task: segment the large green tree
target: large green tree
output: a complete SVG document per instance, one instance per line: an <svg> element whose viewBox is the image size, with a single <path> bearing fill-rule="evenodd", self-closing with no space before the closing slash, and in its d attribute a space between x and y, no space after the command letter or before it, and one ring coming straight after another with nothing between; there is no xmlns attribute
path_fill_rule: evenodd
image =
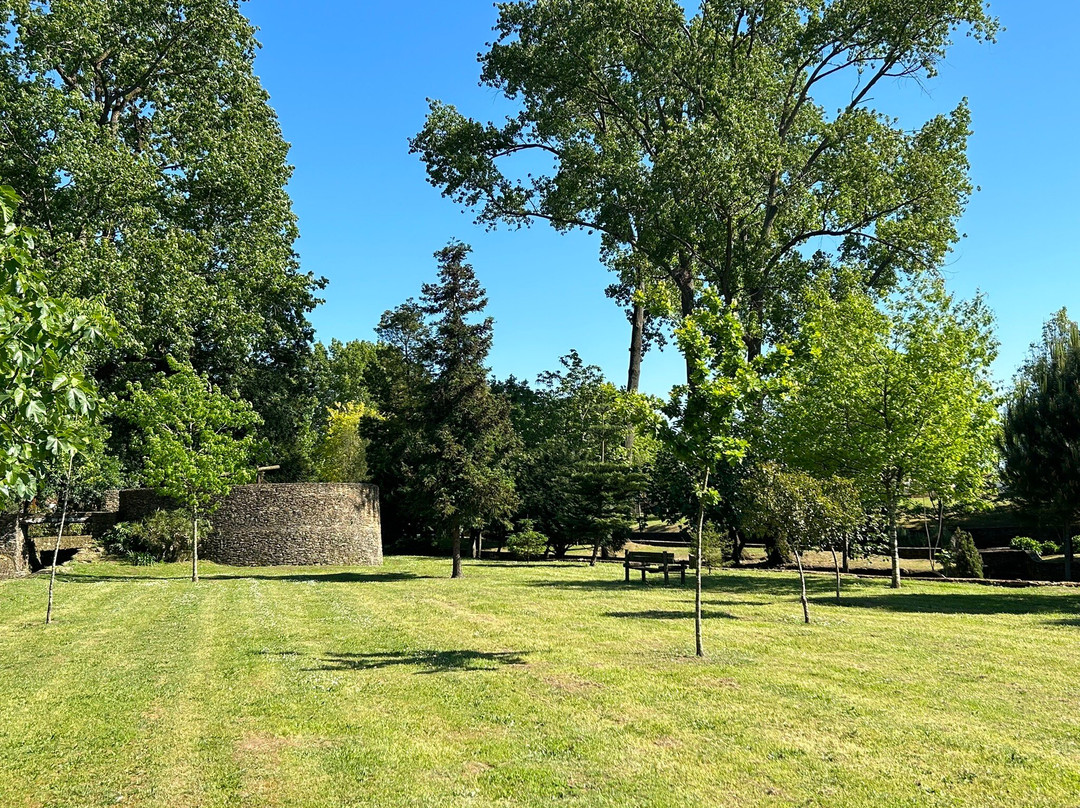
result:
<svg viewBox="0 0 1080 808"><path fill-rule="evenodd" d="M986 478L996 464L995 439L999 418L989 369L997 350L992 316L980 296L970 301L955 300L940 281L927 281L881 301L856 291L831 297L821 288L813 296L795 369L798 390L780 408L770 430L776 455L818 477L838 476L850 479L859 489L865 505L881 508L886 516L890 535L893 586L899 587L898 520L905 500L948 488L964 488Z"/></svg>
<svg viewBox="0 0 1080 808"><path fill-rule="evenodd" d="M1073 579L1073 555L1072 528L1080 514L1080 329L1063 308L1045 325L1042 343L1033 347L1032 354L1017 375L1014 387L1006 401L1001 444L1002 460L1001 473L1006 495L1026 507L1044 511L1061 521L1064 528L1066 579Z"/></svg>
<svg viewBox="0 0 1080 808"><path fill-rule="evenodd" d="M0 174L24 193L26 222L39 229L43 269L54 292L88 298L102 295L122 327L118 347L98 356L93 375L108 389L122 392L125 383L167 370L166 356L181 358L216 383L250 399L264 416L266 433L279 447L288 447L302 414L295 407L312 332L306 318L317 282L299 271L292 246L298 230L285 187L292 172L277 119L254 72L255 32L235 0L119 0L0 0Z"/></svg>
<svg viewBox="0 0 1080 808"><path fill-rule="evenodd" d="M885 85L915 85L936 73L955 32L963 30L980 39L992 38L997 27L981 0L708 0L687 6L674 0L520 0L499 3L495 42L481 56L481 81L517 107L504 121L486 123L468 117L449 104L433 100L425 126L412 142L433 184L456 202L476 209L481 223L520 226L541 219L561 230L577 228L600 232L602 254L634 291L633 303L644 307L657 281L677 288L681 316L692 312L703 280L739 312L749 356L792 328L792 308L814 267L855 265L864 288L888 289L901 274L937 266L957 237L956 222L971 191L966 154L970 115L966 102L924 123L902 122L873 106ZM641 344L642 317L635 315L633 345ZM629 252L638 257L628 265L619 258Z"/></svg>

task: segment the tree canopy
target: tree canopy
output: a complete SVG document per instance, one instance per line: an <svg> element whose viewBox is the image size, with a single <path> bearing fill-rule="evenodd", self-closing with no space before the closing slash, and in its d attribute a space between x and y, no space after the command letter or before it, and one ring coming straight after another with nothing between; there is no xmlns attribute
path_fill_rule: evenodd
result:
<svg viewBox="0 0 1080 808"><path fill-rule="evenodd" d="M54 293L87 298L102 297L121 325L117 348L97 355L93 375L107 389L119 393L127 383L167 369L166 356L180 358L220 386L241 393L263 413L267 434L276 444L287 445L295 433L302 372L312 331L305 314L315 305L316 279L299 271L292 246L298 232L286 188L291 172L277 119L253 70L255 31L233 0L185 0L179 3L54 0L48 3L0 1L0 174L25 196L25 222L39 230L43 272Z"/></svg>

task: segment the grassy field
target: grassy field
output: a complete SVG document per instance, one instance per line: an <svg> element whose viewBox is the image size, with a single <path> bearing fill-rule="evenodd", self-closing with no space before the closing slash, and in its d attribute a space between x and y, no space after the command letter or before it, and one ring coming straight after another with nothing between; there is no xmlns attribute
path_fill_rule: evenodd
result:
<svg viewBox="0 0 1080 808"><path fill-rule="evenodd" d="M448 561L393 557L380 569L337 570L202 568L206 579L192 586L182 566L79 565L64 573L57 589L59 623L44 627L45 576L0 583L0 806L452 806L537 805L616 806L1080 806L1080 592L1058 588L1014 590L920 581L894 593L877 580L850 580L841 606L830 600L828 576L813 578L812 626L803 626L793 574L716 572L707 579L704 662L692 656L691 586L625 583L617 565L467 563L465 580L450 581Z"/></svg>

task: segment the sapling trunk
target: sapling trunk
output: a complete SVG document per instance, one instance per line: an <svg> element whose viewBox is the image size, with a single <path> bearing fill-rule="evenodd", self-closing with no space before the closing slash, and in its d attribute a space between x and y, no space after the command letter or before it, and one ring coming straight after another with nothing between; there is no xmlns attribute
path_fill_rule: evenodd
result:
<svg viewBox="0 0 1080 808"><path fill-rule="evenodd" d="M836 588L836 599L839 604L841 597L841 571L839 562L835 547L830 547L831 552L834 564Z"/></svg>
<svg viewBox="0 0 1080 808"><path fill-rule="evenodd" d="M702 576L704 503L703 498L708 485L709 475L709 469L706 467L701 494L699 500L699 520L696 545L695 594L695 638L696 656L704 657L702 637Z"/></svg>
<svg viewBox="0 0 1080 808"><path fill-rule="evenodd" d="M797 548L793 546L793 551L797 564L799 574L801 589L801 601L804 614L804 622L809 625L810 622L808 607L808 603L806 589L805 573L801 561L801 554Z"/></svg>
<svg viewBox="0 0 1080 808"><path fill-rule="evenodd" d="M891 502L888 508L888 513L890 533L891 567L891 587L899 589L901 585L900 578L900 566L898 536L898 529L895 510L895 506Z"/></svg>
<svg viewBox="0 0 1080 808"><path fill-rule="evenodd" d="M594 566L599 553L600 543L599 541L595 541L593 545L592 552L590 560L590 566Z"/></svg>
<svg viewBox="0 0 1080 808"><path fill-rule="evenodd" d="M198 582L198 511L197 507L192 510L192 583Z"/></svg>
<svg viewBox="0 0 1080 808"><path fill-rule="evenodd" d="M47 604L46 624L50 624L52 620L52 612L54 596L54 590L58 560L58 556L66 520L72 471L73 454L69 459L61 517L57 538L54 545Z"/></svg>

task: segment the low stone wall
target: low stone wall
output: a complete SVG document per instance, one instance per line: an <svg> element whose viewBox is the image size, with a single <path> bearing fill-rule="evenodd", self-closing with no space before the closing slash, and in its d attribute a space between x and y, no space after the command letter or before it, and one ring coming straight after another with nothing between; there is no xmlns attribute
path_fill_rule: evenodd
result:
<svg viewBox="0 0 1080 808"><path fill-rule="evenodd" d="M213 530L200 539L200 556L219 563L242 566L308 565L379 565L383 562L378 486L362 484L265 484L234 487L211 517ZM144 518L159 509L176 508L175 504L146 489L132 489L119 492L119 522Z"/></svg>
<svg viewBox="0 0 1080 808"><path fill-rule="evenodd" d="M0 515L0 579L25 575L28 571L25 534L19 515L4 513Z"/></svg>

